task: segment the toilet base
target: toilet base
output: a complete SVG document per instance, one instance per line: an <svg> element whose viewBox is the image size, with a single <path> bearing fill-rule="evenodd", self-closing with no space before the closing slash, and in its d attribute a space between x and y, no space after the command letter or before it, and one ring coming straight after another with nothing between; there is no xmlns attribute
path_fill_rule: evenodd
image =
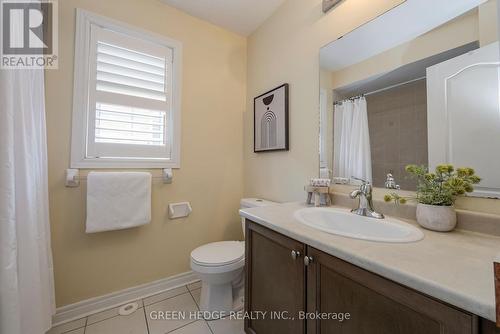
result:
<svg viewBox="0 0 500 334"><path fill-rule="evenodd" d="M242 291L243 293L236 295L233 299L233 311L240 311L244 309L244 291Z"/></svg>
<svg viewBox="0 0 500 334"><path fill-rule="evenodd" d="M232 308L233 300L232 291L232 287L231 283L225 284L207 284L206 282L202 282L201 294L200 299L200 310L206 312L229 312Z"/></svg>
<svg viewBox="0 0 500 334"><path fill-rule="evenodd" d="M231 287L221 286L216 287L212 286L208 289L204 289L202 282L202 286L200 300L200 311L204 312L202 317L206 320L216 320L228 316L232 312L242 311L244 307L244 288L241 288L240 291L235 291Z"/></svg>
<svg viewBox="0 0 500 334"><path fill-rule="evenodd" d="M200 310L209 313L219 313L227 315L232 311L237 311L243 309L244 303L244 277L242 269L235 279L227 283L219 284L215 284L202 280L202 285L200 299Z"/></svg>

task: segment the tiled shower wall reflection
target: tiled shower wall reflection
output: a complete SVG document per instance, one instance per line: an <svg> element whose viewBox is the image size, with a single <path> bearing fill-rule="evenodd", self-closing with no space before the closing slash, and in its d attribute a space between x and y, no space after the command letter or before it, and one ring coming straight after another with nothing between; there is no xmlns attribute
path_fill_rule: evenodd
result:
<svg viewBox="0 0 500 334"><path fill-rule="evenodd" d="M387 172L392 173L403 190L415 190L416 182L408 177L404 167L408 164L428 165L427 132L427 113L426 80L422 79L407 84L367 96L368 116L371 146L373 181L375 187L384 187Z"/></svg>

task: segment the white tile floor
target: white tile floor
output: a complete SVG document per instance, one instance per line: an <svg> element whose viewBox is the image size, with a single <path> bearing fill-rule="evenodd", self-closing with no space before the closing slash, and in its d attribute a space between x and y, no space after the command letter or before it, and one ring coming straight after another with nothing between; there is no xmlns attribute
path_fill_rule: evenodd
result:
<svg viewBox="0 0 500 334"><path fill-rule="evenodd" d="M199 310L199 302L201 286L200 281L136 301L139 303L139 309L130 315L121 317L118 313L118 307L93 314L87 317L54 327L46 334L163 334L167 333L178 334L244 334L243 321L226 319L206 321L193 319L175 320L152 319L151 312L160 311L178 311L195 312Z"/></svg>

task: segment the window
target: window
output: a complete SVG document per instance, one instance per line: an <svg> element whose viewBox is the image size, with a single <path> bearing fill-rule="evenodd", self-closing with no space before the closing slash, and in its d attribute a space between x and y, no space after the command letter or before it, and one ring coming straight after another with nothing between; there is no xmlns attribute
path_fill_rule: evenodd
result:
<svg viewBox="0 0 500 334"><path fill-rule="evenodd" d="M71 164L72 168L180 168L180 70L181 48L180 43L151 33L141 31L82 10L78 9L75 48L75 73Z"/></svg>

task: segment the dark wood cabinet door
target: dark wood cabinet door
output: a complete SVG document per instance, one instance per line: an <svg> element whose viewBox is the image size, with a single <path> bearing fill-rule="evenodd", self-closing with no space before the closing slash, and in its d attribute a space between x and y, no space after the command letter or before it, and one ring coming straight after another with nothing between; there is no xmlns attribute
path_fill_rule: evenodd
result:
<svg viewBox="0 0 500 334"><path fill-rule="evenodd" d="M308 246L307 255L313 258L307 269L307 311L330 313L346 312L350 313L350 320L307 320L307 334L463 334L477 333L477 317L459 310L408 288L374 274Z"/></svg>
<svg viewBox="0 0 500 334"><path fill-rule="evenodd" d="M305 269L303 258L305 248L304 244L246 220L246 261L245 310L259 319L245 319L245 333L268 334L305 334L305 321L297 319L296 315L305 309ZM264 318L256 312L267 312ZM296 252L296 256L292 257L292 251ZM282 320L287 317L295 319Z"/></svg>
<svg viewBox="0 0 500 334"><path fill-rule="evenodd" d="M499 333L500 331L500 262L495 262L494 265L494 276L495 284L496 314L496 325L498 329Z"/></svg>
<svg viewBox="0 0 500 334"><path fill-rule="evenodd" d="M495 323L490 321L483 318L480 318L479 321L479 329L480 327L479 333L482 334L500 334L500 327L497 327Z"/></svg>

